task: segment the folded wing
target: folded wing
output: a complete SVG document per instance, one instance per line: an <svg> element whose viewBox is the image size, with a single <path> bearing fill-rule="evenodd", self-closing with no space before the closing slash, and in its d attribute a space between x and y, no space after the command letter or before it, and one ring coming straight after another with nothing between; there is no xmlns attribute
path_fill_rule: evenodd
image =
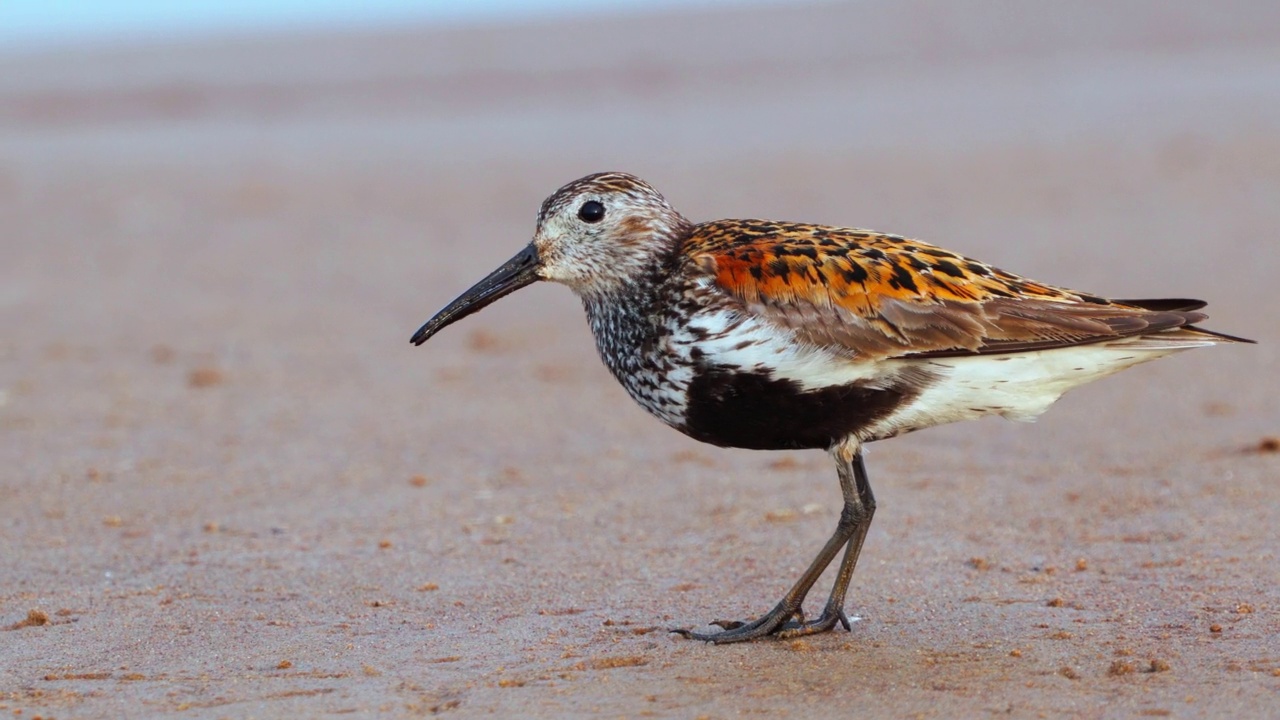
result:
<svg viewBox="0 0 1280 720"><path fill-rule="evenodd" d="M862 230L750 220L709 222L696 228L686 251L717 287L743 304L748 310L793 331L804 341L869 359L909 356L926 357L1004 353L1054 348L1160 333L1202 343L1210 336L1237 340L1188 326L1205 318L1200 301L1177 299L1111 301L1100 297L1034 282L926 243Z"/></svg>

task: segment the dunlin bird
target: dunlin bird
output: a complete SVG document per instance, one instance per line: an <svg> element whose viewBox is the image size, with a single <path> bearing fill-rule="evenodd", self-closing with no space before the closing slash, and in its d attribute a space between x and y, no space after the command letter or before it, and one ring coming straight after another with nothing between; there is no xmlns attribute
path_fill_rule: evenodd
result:
<svg viewBox="0 0 1280 720"><path fill-rule="evenodd" d="M792 637L851 626L844 610L845 595L876 506L863 461L863 444L932 426L994 414L1017 420L1033 420L1069 389L1140 363L1190 348L1246 340L1196 327L1204 302L1184 299L1114 300L1039 283L917 240L865 230L760 220L725 220L696 224L683 217L649 183L626 173L593 174L564 186L541 204L533 242L422 325L411 341L417 346L450 324L537 280L567 284L581 299L602 360L635 401L666 424L695 439L720 446L768 450L827 449L835 463L844 503L835 531L801 577L774 608L753 621L716 621L722 630L708 633L675 630L688 637L721 644L772 635ZM817 619L806 620L801 606L808 592L843 547L844 553L828 600Z"/></svg>

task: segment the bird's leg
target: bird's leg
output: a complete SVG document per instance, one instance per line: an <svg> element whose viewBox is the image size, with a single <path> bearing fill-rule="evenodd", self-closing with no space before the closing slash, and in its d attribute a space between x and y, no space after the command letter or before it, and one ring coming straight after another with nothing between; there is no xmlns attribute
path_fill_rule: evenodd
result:
<svg viewBox="0 0 1280 720"><path fill-rule="evenodd" d="M844 609L845 596L876 508L876 502L868 479L862 455L858 450L850 460L842 458L835 453L843 487L846 483L845 477L851 472L855 480L858 502L854 508L855 528L850 537L828 600L820 616L815 620L784 628L778 633L780 637L795 637L829 631L839 622L847 631L852 627ZM846 502L846 511L850 508Z"/></svg>
<svg viewBox="0 0 1280 720"><path fill-rule="evenodd" d="M836 461L844 503L835 531L800 578L773 609L753 622L717 621L712 623L726 629L715 633L700 633L685 629L671 630L685 637L719 644L751 640L778 633L788 636L810 634L832 629L837 620L849 629L849 623L842 609L844 595L870 521L871 512L866 510L863 489L873 512L874 501L867 483L859 446L852 443L840 443L831 452ZM847 546L835 587L821 618L809 623L804 622L802 606L805 597L842 547ZM799 622L791 623L793 618L798 618ZM835 616L830 617L833 605Z"/></svg>

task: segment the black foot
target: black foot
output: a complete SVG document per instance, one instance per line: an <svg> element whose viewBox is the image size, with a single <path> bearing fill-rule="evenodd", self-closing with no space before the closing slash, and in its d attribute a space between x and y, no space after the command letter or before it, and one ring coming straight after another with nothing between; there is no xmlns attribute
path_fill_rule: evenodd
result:
<svg viewBox="0 0 1280 720"><path fill-rule="evenodd" d="M851 631L851 622L843 609L825 610L822 616L806 623L802 610L789 611L781 604L763 617L750 622L717 620L709 623L725 629L721 632L703 633L677 627L669 631L687 638L717 644L724 644L754 640L773 635L780 638L794 638L831 631L838 624Z"/></svg>
<svg viewBox="0 0 1280 720"><path fill-rule="evenodd" d="M833 610L826 608L820 617L810 622L789 623L775 634L780 638L792 638L832 631L838 623L847 631L851 631L851 623L843 608L837 608Z"/></svg>
<svg viewBox="0 0 1280 720"><path fill-rule="evenodd" d="M779 633L787 629L805 627L803 611L799 609L791 609L780 603L764 616L752 621L731 621L719 620L709 623L723 628L723 632L701 633L687 629L677 628L669 631L691 639L719 644L723 644L753 640Z"/></svg>

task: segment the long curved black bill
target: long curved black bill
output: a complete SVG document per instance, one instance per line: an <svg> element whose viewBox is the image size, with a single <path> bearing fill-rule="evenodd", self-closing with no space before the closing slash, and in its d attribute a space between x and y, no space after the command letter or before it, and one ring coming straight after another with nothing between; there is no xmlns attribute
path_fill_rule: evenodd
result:
<svg viewBox="0 0 1280 720"><path fill-rule="evenodd" d="M480 310L499 299L538 280L536 272L539 260L536 248L531 244L453 301L423 325L411 338L411 344L420 345L445 327Z"/></svg>

